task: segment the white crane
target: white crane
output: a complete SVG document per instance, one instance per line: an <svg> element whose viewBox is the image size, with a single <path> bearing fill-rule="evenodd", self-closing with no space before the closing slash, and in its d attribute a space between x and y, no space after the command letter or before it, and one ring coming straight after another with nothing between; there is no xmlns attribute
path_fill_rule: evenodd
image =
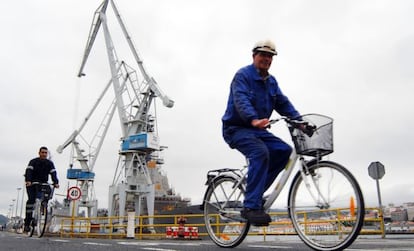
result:
<svg viewBox="0 0 414 251"><path fill-rule="evenodd" d="M80 77L85 75L83 71L96 37L102 26L111 74L111 78L96 102L79 128L73 132L70 136L56 151L61 152L71 144L76 154L73 158L80 163L81 169L68 169L68 178L77 180L82 192L82 196L76 207L87 207L89 216L96 216L97 206L93 185L94 177L94 166L109 126L116 109L119 115L122 135L118 162L115 172L113 181L109 188L108 212L110 216L125 216L127 211L135 211L137 215L147 214L153 216L154 208L154 186L147 168L147 163L156 157L158 151L162 150L159 144L159 139L155 129L156 116L149 112L155 97L160 98L166 107L172 107L174 102L162 92L155 80L149 76L127 30L115 5L113 0L104 0L95 13L78 76ZM110 3L138 67L140 74L124 62L118 59L108 26L106 12ZM94 137L92 143L88 143L89 147L88 154L80 148L80 137L82 130L112 84L115 96L109 107ZM146 200L146 208L141 204Z"/></svg>

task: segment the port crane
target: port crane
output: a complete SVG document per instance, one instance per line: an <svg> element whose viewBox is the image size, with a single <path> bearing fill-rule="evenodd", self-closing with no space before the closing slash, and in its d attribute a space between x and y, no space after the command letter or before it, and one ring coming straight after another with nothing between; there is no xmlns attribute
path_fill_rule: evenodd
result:
<svg viewBox="0 0 414 251"><path fill-rule="evenodd" d="M81 124L57 150L60 154L67 146L72 146L73 155L70 167L67 171L67 178L76 180L82 195L79 201L71 201L76 204L77 214L80 208L86 208L90 217L96 216L97 210L97 202L93 185L95 176L94 167L112 119L117 110L121 127L121 141L117 166L112 183L109 187L108 202L108 216L125 216L128 211L135 211L136 215L153 215L154 209L154 185L148 170L148 164L158 160L159 152L164 148L160 146L156 126L156 115L151 113L150 107L157 97L162 100L163 105L170 108L174 106L174 101L164 94L153 77L148 74L115 4L113 0L104 0L95 12L89 34L79 72L78 77L85 76L84 69L97 35L102 28L111 75L110 79L94 105ZM111 6L137 66L138 71L118 58L107 21L107 8ZM112 84L115 96L109 106L95 135L87 145L87 151L81 148L82 132L85 126ZM75 161L79 162L80 168L73 167ZM149 217L150 225L153 220Z"/></svg>

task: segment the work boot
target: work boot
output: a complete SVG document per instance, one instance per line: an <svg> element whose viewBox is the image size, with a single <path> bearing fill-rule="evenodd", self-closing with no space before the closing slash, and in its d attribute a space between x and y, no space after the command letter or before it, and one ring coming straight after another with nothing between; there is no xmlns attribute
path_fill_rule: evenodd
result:
<svg viewBox="0 0 414 251"><path fill-rule="evenodd" d="M241 216L250 222L252 225L257 226L268 226L271 221L271 218L269 214L265 213L263 209L254 209L244 208L241 212Z"/></svg>

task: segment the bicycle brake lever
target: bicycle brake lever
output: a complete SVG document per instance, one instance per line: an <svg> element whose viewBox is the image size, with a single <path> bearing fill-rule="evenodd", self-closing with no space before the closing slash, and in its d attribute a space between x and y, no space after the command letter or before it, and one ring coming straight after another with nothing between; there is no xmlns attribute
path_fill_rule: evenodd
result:
<svg viewBox="0 0 414 251"><path fill-rule="evenodd" d="M304 129L303 127L303 132L310 137L312 137L313 133L314 134L316 127L317 126L306 124L305 125Z"/></svg>

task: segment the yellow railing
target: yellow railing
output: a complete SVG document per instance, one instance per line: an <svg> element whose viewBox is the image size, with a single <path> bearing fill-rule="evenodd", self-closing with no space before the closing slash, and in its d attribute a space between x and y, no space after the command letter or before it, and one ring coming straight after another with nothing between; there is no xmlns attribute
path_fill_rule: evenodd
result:
<svg viewBox="0 0 414 251"><path fill-rule="evenodd" d="M92 218L76 217L66 217L61 219L59 233L61 237L98 238L127 238L128 217L96 217ZM166 238L166 227L175 227L179 226L178 221L180 217L184 217L188 220L185 226L192 227L198 227L199 231L198 235L201 237L207 235L202 214L190 214L186 215L166 215L144 216L135 216L134 221L134 238L140 239L145 238ZM292 235L296 234L291 222L286 212L272 212L271 215L274 220L268 227L253 227L248 235ZM384 234L385 229L383 223L382 218L366 217L364 221L364 226L360 234ZM305 224L322 224L328 222L326 221L310 221ZM151 218L155 222L169 222L167 223L149 224ZM367 208L367 210L374 210L377 208ZM217 217L217 223L219 224L220 217Z"/></svg>
<svg viewBox="0 0 414 251"><path fill-rule="evenodd" d="M127 227L128 216L123 217L115 216L113 217L93 217L89 218L79 217L72 217L62 218L60 226L60 237L79 237L90 238L94 237L115 238L127 238ZM179 226L178 220L180 217L184 217L190 222L194 219L196 219L202 223L187 223L186 226L197 227L204 227L203 218L203 214L190 214L188 215L166 215L144 216L135 216L135 235L134 233L135 238L154 237L162 238L166 235L165 231L167 227L174 227ZM151 217L154 221L158 220L162 221L166 219L173 222L169 223L153 224L147 223ZM206 235L206 233L200 233L200 235Z"/></svg>

